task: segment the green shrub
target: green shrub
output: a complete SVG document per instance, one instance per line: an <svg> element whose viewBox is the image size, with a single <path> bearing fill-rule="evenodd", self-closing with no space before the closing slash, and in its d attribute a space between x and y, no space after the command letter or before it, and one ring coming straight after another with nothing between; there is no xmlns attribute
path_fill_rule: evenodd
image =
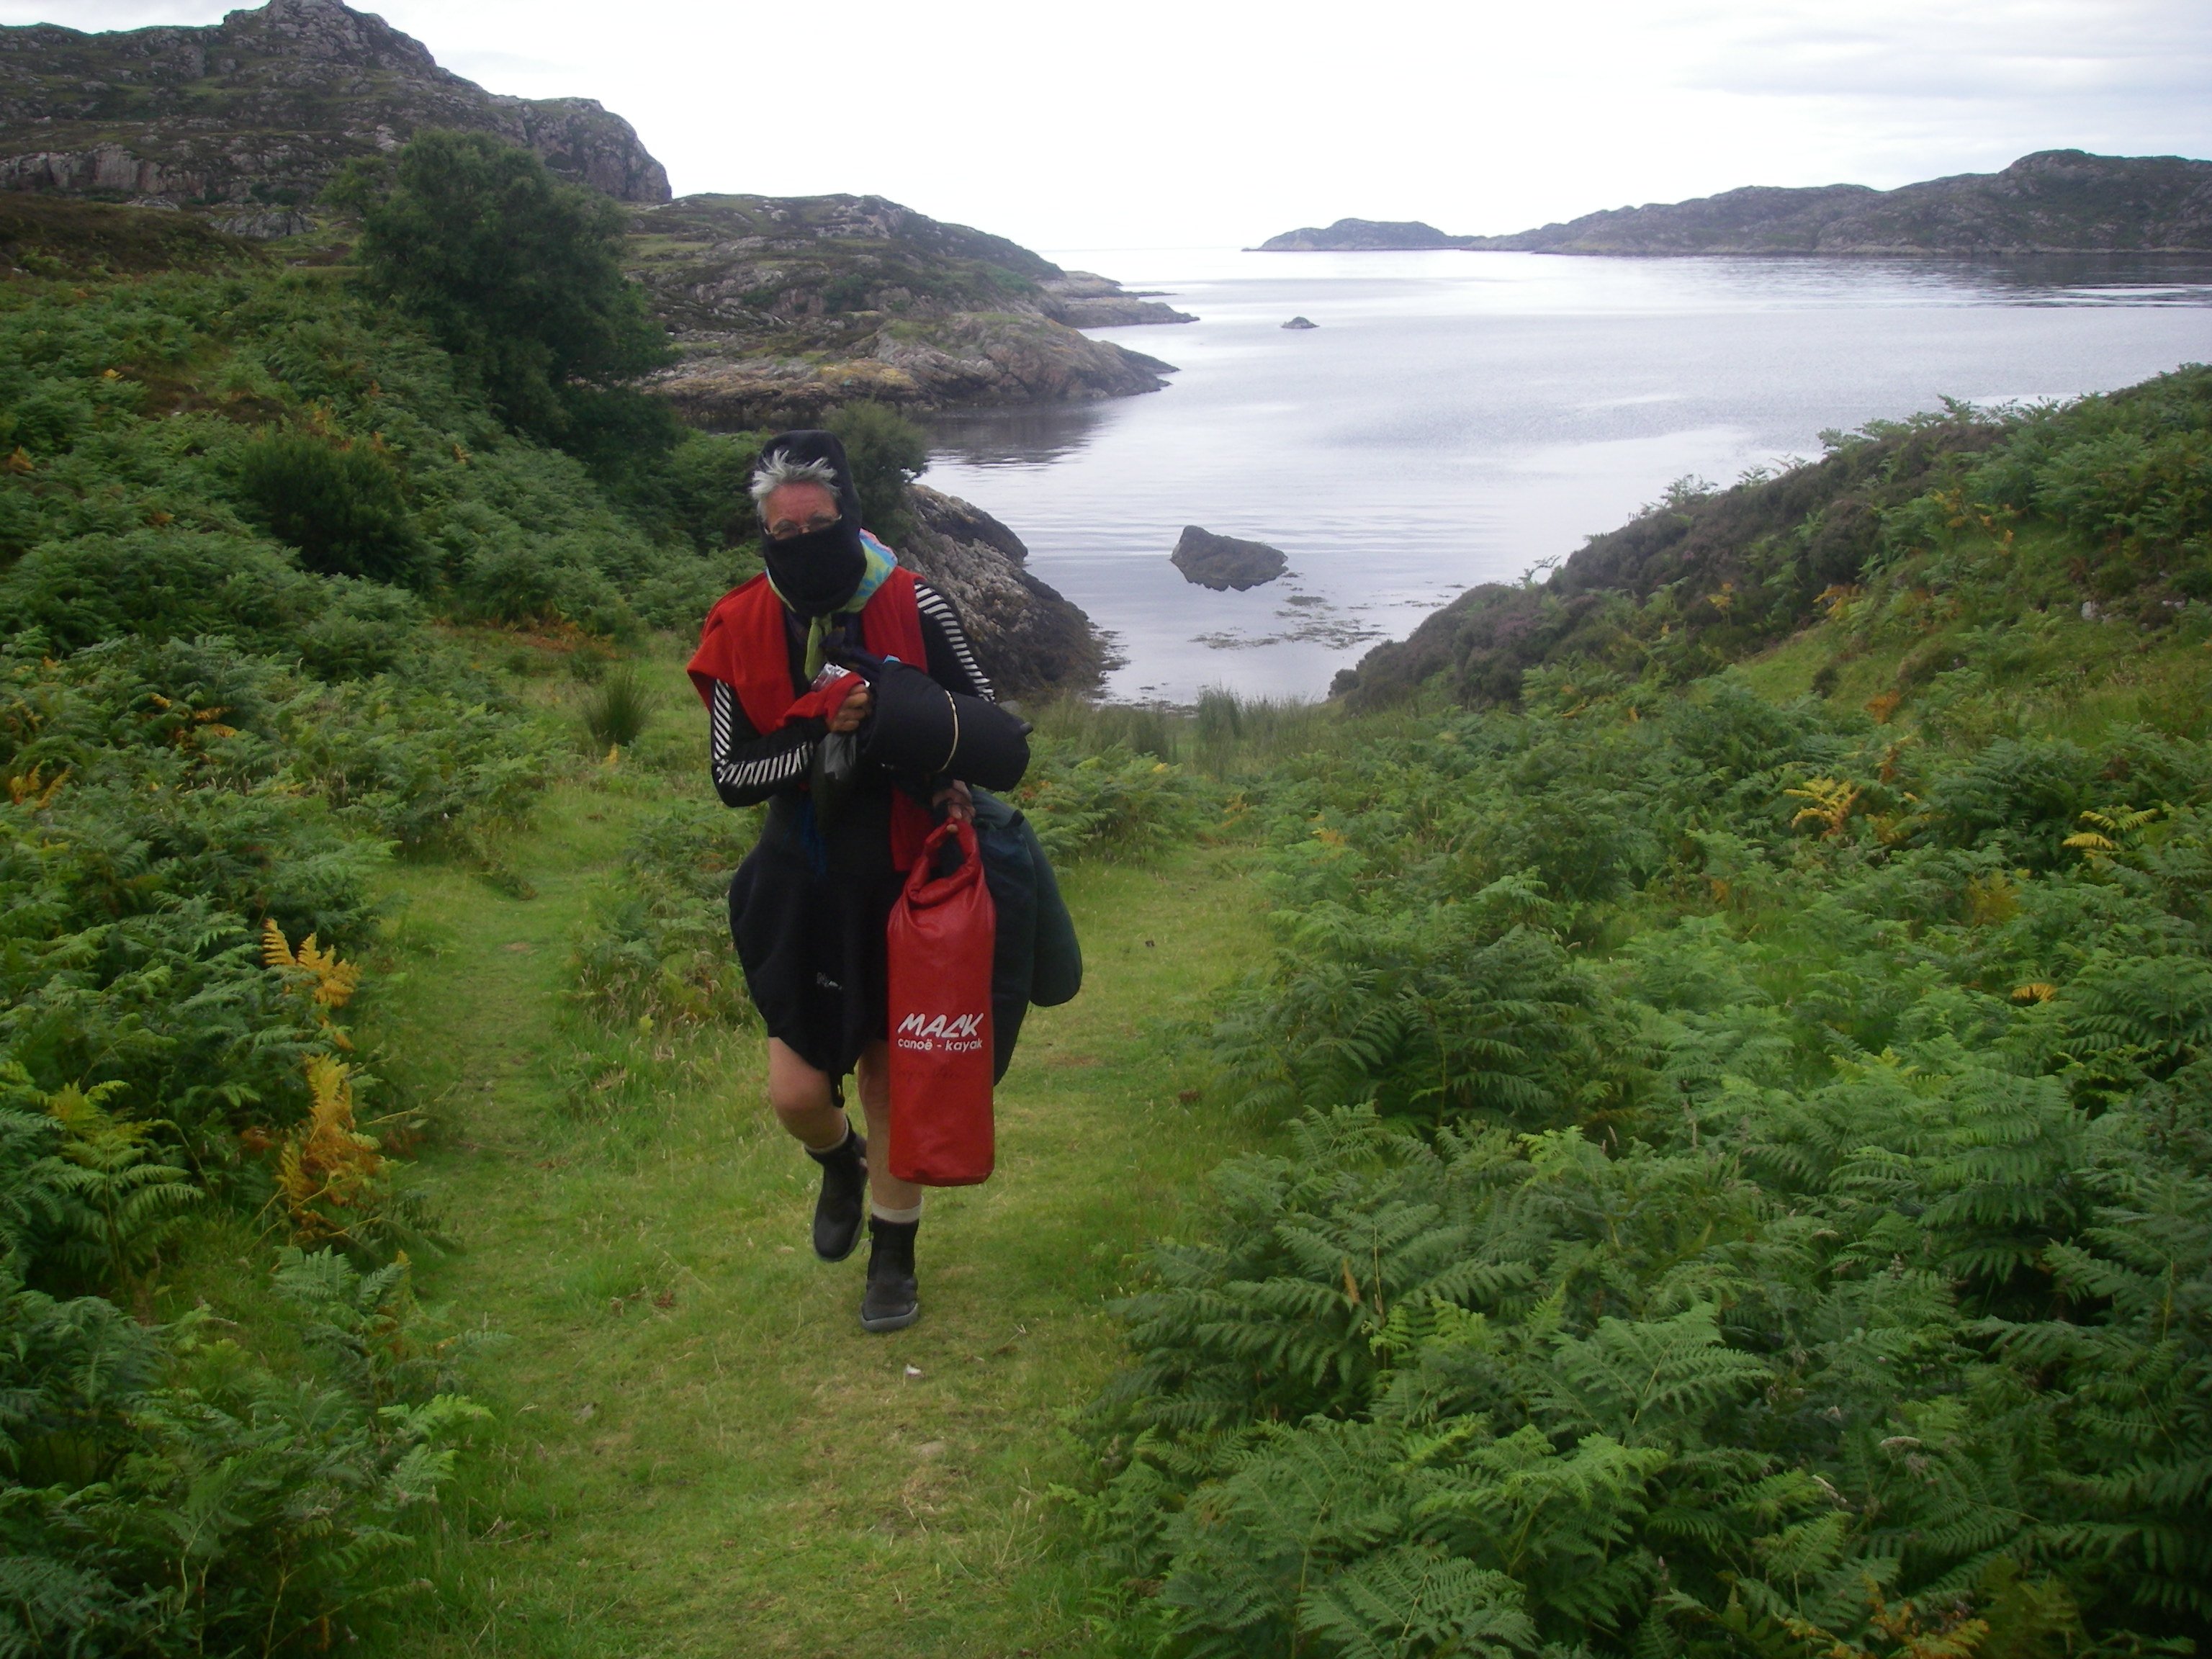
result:
<svg viewBox="0 0 2212 1659"><path fill-rule="evenodd" d="M392 670L410 660L424 649L427 612L420 602L405 590L369 581L337 580L328 587L323 614L298 631L296 642L301 665L317 678L331 682L362 678Z"/></svg>
<svg viewBox="0 0 2212 1659"><path fill-rule="evenodd" d="M328 801L341 818L406 847L467 846L480 831L520 822L555 769L554 755L567 746L551 722L537 723L465 690L422 684L387 674L337 690L315 692L287 710L285 780Z"/></svg>
<svg viewBox="0 0 2212 1659"><path fill-rule="evenodd" d="M1765 703L1731 677L1662 702L1622 678L1559 665L1528 676L1521 714L1468 717L1287 760L1245 790L1267 836L1257 875L1278 906L1270 957L1228 998L1211 1045L1223 1091L1285 1119L1288 1143L1218 1170L1205 1232L1154 1251L1148 1285L1127 1305L1133 1361L1096 1407L1096 1476L1075 1495L1121 1640L1163 1655L1578 1650L1595 1656L1887 1653L1921 1607L1984 1626L1992 1652L2046 1640L2138 1651L2212 1629L2212 1427L2197 1403L2212 1381L2212 949L2204 827L2212 754L2201 741L2124 726L2078 743L2032 736L1943 746L1806 704Z"/></svg>
<svg viewBox="0 0 2212 1659"><path fill-rule="evenodd" d="M757 533L749 484L765 434L721 435L692 433L671 454L668 469L673 511L695 544L706 550L735 547L751 541Z"/></svg>
<svg viewBox="0 0 2212 1659"><path fill-rule="evenodd" d="M320 613L325 600L323 587L269 544L232 535L182 533L173 530L144 529L121 534L95 534L38 546L0 579L0 608L15 630L35 632L47 650L65 653L98 642L136 636L159 639L222 633L274 646Z"/></svg>
<svg viewBox="0 0 2212 1659"><path fill-rule="evenodd" d="M1115 744L1097 754L1083 755L1050 739L1033 738L1028 773L1010 798L1026 812L1042 846L1055 860L1093 854L1142 854L1195 834L1206 820L1207 792L1188 773L1171 763Z"/></svg>
<svg viewBox="0 0 2212 1659"><path fill-rule="evenodd" d="M927 435L888 405L866 400L842 405L827 417L823 425L843 442L860 500L865 526L879 538L895 546L910 528L906 502L907 486L927 468Z"/></svg>
<svg viewBox="0 0 2212 1659"><path fill-rule="evenodd" d="M366 578L380 583L416 583L425 577L425 550L414 529L397 470L368 447L340 445L304 435L279 434L262 437L237 453L237 487L248 514L276 539L295 548L306 568L326 575Z"/></svg>
<svg viewBox="0 0 2212 1659"><path fill-rule="evenodd" d="M308 1653L374 1632L380 1608L418 1589L412 1522L451 1476L460 1438L484 1410L453 1392L429 1392L454 1366L421 1364L429 1340L404 1292L404 1268L361 1279L337 1257L294 1257L272 1285L310 1347L356 1356L333 1380L279 1377L193 1318L171 1327L143 1326L100 1298L60 1301L27 1290L0 1256L0 1434L9 1455L0 1506L0 1644L13 1652ZM376 1340L359 1341L372 1320Z"/></svg>

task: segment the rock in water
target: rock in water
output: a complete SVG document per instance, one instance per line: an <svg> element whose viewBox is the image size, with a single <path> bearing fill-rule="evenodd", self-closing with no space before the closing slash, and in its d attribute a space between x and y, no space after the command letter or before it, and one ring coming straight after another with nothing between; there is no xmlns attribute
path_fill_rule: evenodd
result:
<svg viewBox="0 0 2212 1659"><path fill-rule="evenodd" d="M1284 574L1288 568L1285 555L1273 547L1254 541L1215 535L1196 526L1184 527L1170 560L1188 581L1218 591L1233 588L1241 591L1268 582Z"/></svg>
<svg viewBox="0 0 2212 1659"><path fill-rule="evenodd" d="M1285 330L1315 330L1318 325L1303 315L1297 315L1279 325Z"/></svg>

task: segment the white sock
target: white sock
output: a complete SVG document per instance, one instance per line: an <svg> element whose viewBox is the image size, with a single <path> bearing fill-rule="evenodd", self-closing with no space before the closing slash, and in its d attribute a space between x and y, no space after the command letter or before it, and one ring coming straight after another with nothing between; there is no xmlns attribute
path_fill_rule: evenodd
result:
<svg viewBox="0 0 2212 1659"><path fill-rule="evenodd" d="M817 1158L827 1157L840 1150L850 1141L854 1132L849 1118L845 1121L845 1132L837 1141L828 1146L820 1148L806 1147L809 1153Z"/></svg>
<svg viewBox="0 0 2212 1659"><path fill-rule="evenodd" d="M871 1202L871 1214L873 1218L889 1223L903 1224L918 1222L923 1213L921 1201L908 1208L894 1209L878 1202Z"/></svg>

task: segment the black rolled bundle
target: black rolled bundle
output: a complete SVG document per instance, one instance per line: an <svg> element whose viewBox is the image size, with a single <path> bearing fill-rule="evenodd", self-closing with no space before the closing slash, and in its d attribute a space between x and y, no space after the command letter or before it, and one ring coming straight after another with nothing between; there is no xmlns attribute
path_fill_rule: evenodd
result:
<svg viewBox="0 0 2212 1659"><path fill-rule="evenodd" d="M953 777L987 789L1009 790L1020 781L1027 766L1029 723L994 703L946 690L921 670L891 659L877 659L866 666L875 700L872 712L860 733L861 758L896 771Z"/></svg>

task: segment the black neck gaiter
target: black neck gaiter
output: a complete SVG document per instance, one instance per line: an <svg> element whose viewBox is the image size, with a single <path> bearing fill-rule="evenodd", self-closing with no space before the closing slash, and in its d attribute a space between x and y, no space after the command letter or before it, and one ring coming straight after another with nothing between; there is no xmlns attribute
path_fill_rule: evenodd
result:
<svg viewBox="0 0 2212 1659"><path fill-rule="evenodd" d="M866 572L866 556L860 543L859 527L848 515L836 526L782 542L763 541L763 563L778 594L792 610L807 617L832 615L854 596Z"/></svg>
<svg viewBox="0 0 2212 1659"><path fill-rule="evenodd" d="M781 433L763 448L763 463L780 453L795 460L826 462L835 477L834 490L841 516L836 526L780 543L767 538L763 525L763 560L769 578L784 602L801 616L819 617L834 614L854 595L866 571L860 502L843 445L834 434L815 428Z"/></svg>

